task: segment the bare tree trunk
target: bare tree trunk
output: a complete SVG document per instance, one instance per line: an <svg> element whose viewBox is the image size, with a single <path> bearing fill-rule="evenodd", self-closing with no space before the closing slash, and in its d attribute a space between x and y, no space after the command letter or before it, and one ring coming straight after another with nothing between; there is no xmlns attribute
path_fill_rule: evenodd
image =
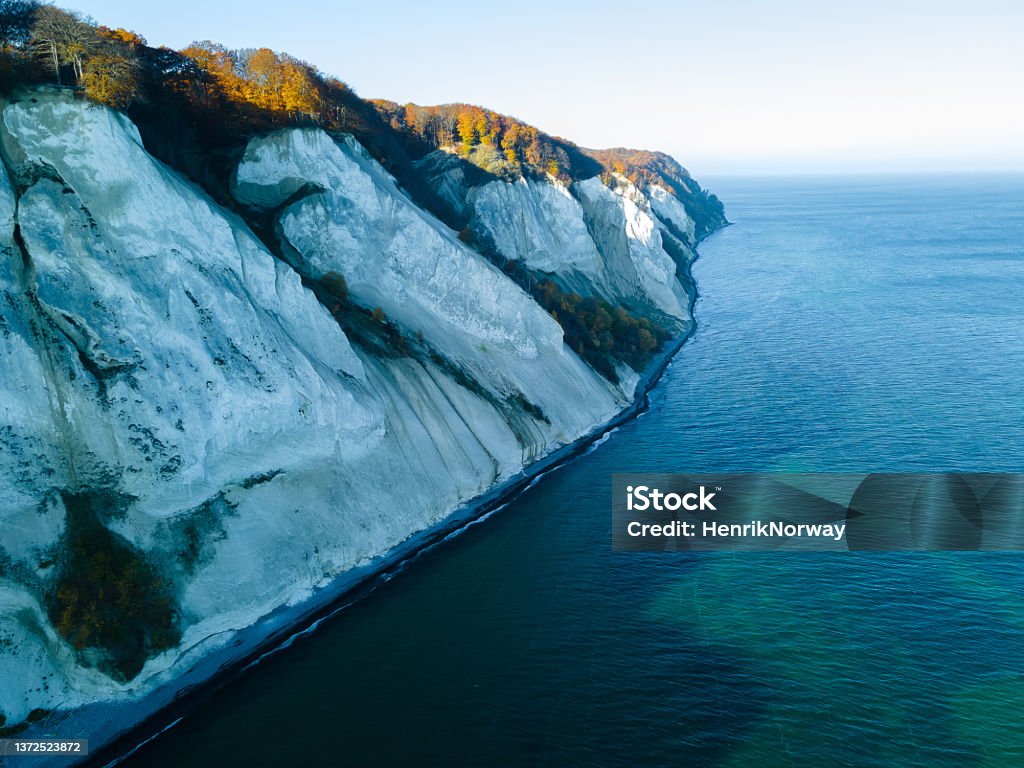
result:
<svg viewBox="0 0 1024 768"><path fill-rule="evenodd" d="M50 47L57 83L58 85L62 85L59 61L58 52L55 44L51 43Z"/></svg>

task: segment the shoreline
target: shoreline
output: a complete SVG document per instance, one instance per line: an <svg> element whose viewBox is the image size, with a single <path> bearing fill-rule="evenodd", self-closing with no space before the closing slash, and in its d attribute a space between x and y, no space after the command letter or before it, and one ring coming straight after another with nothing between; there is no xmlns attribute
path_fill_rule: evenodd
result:
<svg viewBox="0 0 1024 768"><path fill-rule="evenodd" d="M580 438L557 449L522 469L521 473L497 485L458 508L440 522L409 536L406 540L367 563L348 570L295 606L283 606L235 633L230 643L201 656L186 670L139 699L91 704L63 713L58 712L21 734L19 738L43 738L67 723L97 746L78 766L110 766L118 764L188 716L202 701L252 668L318 628L321 623L337 615L404 570L418 558L499 510L545 475L584 454L617 429L650 408L650 396L681 349L697 329L693 311L700 294L690 270L699 257L697 246L713 233L731 224L727 221L698 240L694 247L695 256L683 269L693 287L689 301L690 323L683 333L669 341L638 380L631 402L611 419L600 424ZM59 738L78 738L64 731ZM44 759L39 765L57 764Z"/></svg>

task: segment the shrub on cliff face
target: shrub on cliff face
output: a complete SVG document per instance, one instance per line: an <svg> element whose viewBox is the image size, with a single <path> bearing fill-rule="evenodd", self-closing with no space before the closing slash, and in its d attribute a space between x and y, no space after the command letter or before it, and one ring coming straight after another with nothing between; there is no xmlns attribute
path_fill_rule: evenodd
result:
<svg viewBox="0 0 1024 768"><path fill-rule="evenodd" d="M344 301L348 299L349 291L347 283L342 275L335 271L330 271L323 275L320 281L324 288L331 292L337 299Z"/></svg>
<svg viewBox="0 0 1024 768"><path fill-rule="evenodd" d="M59 634L79 652L98 652L98 666L117 680L128 681L138 674L147 658L177 644L180 639L176 602L169 586L152 563L126 540L109 530L101 521L101 515L110 507L111 498L108 494L64 494L67 524L59 567L46 600L49 617Z"/></svg>
<svg viewBox="0 0 1024 768"><path fill-rule="evenodd" d="M603 300L562 291L553 281L545 279L531 284L529 288L534 298L562 326L566 344L598 372L613 383L618 383L615 363L624 363L637 371L644 371L654 354L672 335L667 330L645 318L638 318L622 307L616 307Z"/></svg>

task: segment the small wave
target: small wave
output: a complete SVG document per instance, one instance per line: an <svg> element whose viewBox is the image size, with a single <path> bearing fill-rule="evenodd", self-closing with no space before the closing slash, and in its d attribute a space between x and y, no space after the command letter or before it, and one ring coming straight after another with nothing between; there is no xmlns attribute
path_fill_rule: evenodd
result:
<svg viewBox="0 0 1024 768"><path fill-rule="evenodd" d="M598 439L593 442L584 455L586 455L592 452L609 440L613 434L619 431L621 427L615 427L603 434Z"/></svg>
<svg viewBox="0 0 1024 768"><path fill-rule="evenodd" d="M140 742L129 751L109 763L106 764L105 768L111 768L123 762L135 754L142 748L183 721L185 717L179 717L157 732L148 738Z"/></svg>
<svg viewBox="0 0 1024 768"><path fill-rule="evenodd" d="M291 634L279 644L268 650L250 662L241 669L239 673L243 673L260 664L267 659L290 647L299 639L312 634L325 622L350 607L354 601L350 601L343 604L330 612L319 618L303 629Z"/></svg>

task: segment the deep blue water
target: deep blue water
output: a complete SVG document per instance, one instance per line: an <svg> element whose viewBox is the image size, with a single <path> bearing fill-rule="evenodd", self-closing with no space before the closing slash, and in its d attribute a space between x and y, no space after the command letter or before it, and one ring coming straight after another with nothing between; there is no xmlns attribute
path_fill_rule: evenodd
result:
<svg viewBox="0 0 1024 768"><path fill-rule="evenodd" d="M133 759L133 765L422 765L961 766L1024 765L1024 557L989 553L963 555L801 554L629 554L611 552L609 503L612 472L688 470L1024 470L1024 177L722 180L714 186L735 225L705 241L695 272L702 295L697 307L699 331L680 353L646 413L589 454L546 477L500 513L424 556L373 594L223 689Z"/></svg>

